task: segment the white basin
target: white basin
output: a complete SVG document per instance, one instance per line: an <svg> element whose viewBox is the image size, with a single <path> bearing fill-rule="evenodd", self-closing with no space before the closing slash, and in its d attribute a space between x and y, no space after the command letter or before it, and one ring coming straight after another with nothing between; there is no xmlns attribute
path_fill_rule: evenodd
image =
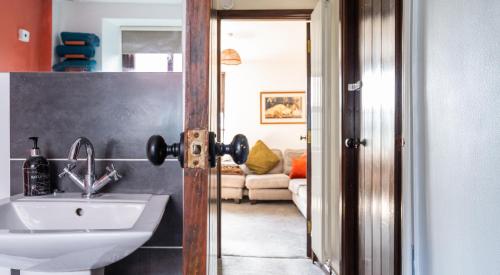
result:
<svg viewBox="0 0 500 275"><path fill-rule="evenodd" d="M160 221L169 198L167 195L131 194L104 194L98 198L85 199L78 193L65 193L55 195L36 197L25 197L21 195L14 196L0 201L0 267L18 269L31 272L68 272L85 271L102 268L119 260L130 254L146 242L152 235Z"/></svg>

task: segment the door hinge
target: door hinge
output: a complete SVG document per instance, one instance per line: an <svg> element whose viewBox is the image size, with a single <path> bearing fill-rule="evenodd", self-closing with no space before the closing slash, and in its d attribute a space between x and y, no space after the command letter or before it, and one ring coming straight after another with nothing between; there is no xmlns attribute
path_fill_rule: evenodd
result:
<svg viewBox="0 0 500 275"><path fill-rule="evenodd" d="M311 53L311 49L312 45L311 46L311 41L309 38L307 41L307 53L311 54L309 53Z"/></svg>
<svg viewBox="0 0 500 275"><path fill-rule="evenodd" d="M352 92L361 90L362 86L362 82L360 81L358 81L354 83L349 83L348 86L348 91Z"/></svg>
<svg viewBox="0 0 500 275"><path fill-rule="evenodd" d="M307 234L311 234L312 232L312 226L311 221L307 221Z"/></svg>
<svg viewBox="0 0 500 275"><path fill-rule="evenodd" d="M308 130L307 133L307 144L311 144L312 143L311 130Z"/></svg>

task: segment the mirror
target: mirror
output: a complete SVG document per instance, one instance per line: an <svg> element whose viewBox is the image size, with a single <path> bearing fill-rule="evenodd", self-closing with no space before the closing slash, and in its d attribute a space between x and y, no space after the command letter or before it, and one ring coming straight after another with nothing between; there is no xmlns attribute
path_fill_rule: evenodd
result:
<svg viewBox="0 0 500 275"><path fill-rule="evenodd" d="M182 72L182 19L183 13L182 0L17 0L5 2L0 13L0 32L2 39L0 46L0 72L48 72L52 71L67 72Z"/></svg>

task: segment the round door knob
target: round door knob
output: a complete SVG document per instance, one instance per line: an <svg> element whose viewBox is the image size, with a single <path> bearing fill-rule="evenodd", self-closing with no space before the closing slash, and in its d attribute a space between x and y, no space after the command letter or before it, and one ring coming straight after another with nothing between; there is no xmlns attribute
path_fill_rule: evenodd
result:
<svg viewBox="0 0 500 275"><path fill-rule="evenodd" d="M235 163L240 164L244 164L248 158L249 150L249 146L247 138L243 134L238 134L233 138L232 142L228 145L221 143L217 144L217 155L222 156L226 154L230 155Z"/></svg>
<svg viewBox="0 0 500 275"><path fill-rule="evenodd" d="M367 143L365 139L361 140L357 138L348 138L344 141L345 147L353 149L355 149L359 148L360 145L366 146Z"/></svg>
<svg viewBox="0 0 500 275"><path fill-rule="evenodd" d="M165 160L168 156L172 156L178 159L179 162L182 168L184 164L184 135L185 134L181 133L179 143L175 143L169 146L162 137L158 135L151 136L148 141L146 151L147 149L147 157L149 161L153 164L158 166L163 164Z"/></svg>
<svg viewBox="0 0 500 275"><path fill-rule="evenodd" d="M249 145L246 136L239 134L235 136L230 144L216 143L215 140L216 135L212 131L209 135L209 145L210 163L211 167L216 167L216 160L217 156L222 156L228 154L232 157L233 161L237 164L244 164L247 160L249 152Z"/></svg>

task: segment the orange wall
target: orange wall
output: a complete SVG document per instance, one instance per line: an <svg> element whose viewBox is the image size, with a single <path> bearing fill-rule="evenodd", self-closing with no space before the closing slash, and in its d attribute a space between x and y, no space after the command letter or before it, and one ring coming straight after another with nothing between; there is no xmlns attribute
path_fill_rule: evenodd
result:
<svg viewBox="0 0 500 275"><path fill-rule="evenodd" d="M52 0L0 0L0 72L40 71L51 71L52 47ZM18 40L18 31L20 28L27 29L30 33L30 42L26 43Z"/></svg>

